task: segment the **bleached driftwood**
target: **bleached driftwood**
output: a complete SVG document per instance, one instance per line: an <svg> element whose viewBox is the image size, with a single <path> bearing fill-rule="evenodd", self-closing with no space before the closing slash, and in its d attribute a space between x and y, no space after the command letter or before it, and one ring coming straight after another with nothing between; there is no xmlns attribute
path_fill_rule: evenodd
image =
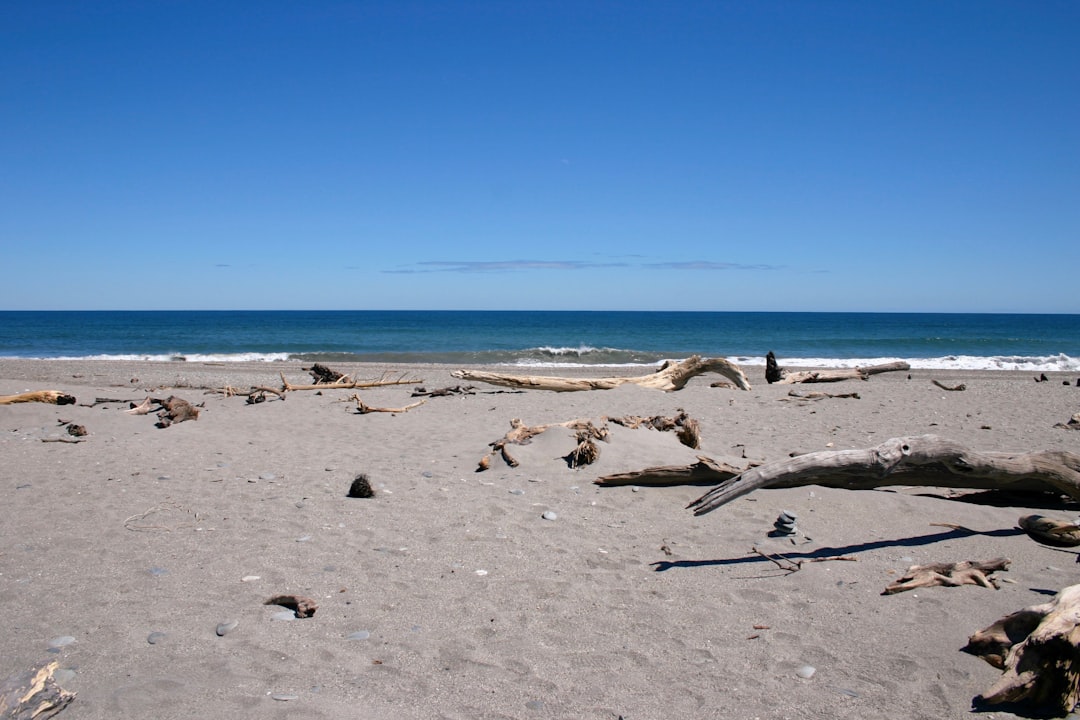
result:
<svg viewBox="0 0 1080 720"><path fill-rule="evenodd" d="M60 405L74 404L77 400L74 396L55 390L39 390L10 395L0 396L0 405L7 405L32 402L37 402Z"/></svg>
<svg viewBox="0 0 1080 720"><path fill-rule="evenodd" d="M992 625L972 635L964 650L1005 671L994 685L975 699L976 705L995 705L1013 703L1043 715L1062 716L1073 712L1080 700L1080 584L1063 588L1050 602L1029 607L1005 616Z"/></svg>
<svg viewBox="0 0 1080 720"><path fill-rule="evenodd" d="M974 451L933 434L889 439L874 448L816 452L760 465L727 480L687 506L697 515L702 515L760 488L793 487L815 484L830 487L853 489L871 489L884 486L899 485L984 489L1032 490L1065 494L1080 501L1080 455L1064 451L1045 451L1018 453Z"/></svg>
<svg viewBox="0 0 1080 720"><path fill-rule="evenodd" d="M610 475L597 478L594 483L603 486L615 486L636 485L647 486L704 485L714 485L743 473L747 469L737 467L699 455L695 464L680 466L658 466L630 472Z"/></svg>
<svg viewBox="0 0 1080 720"><path fill-rule="evenodd" d="M361 400L358 394L354 394L348 399L356 402L357 414L382 413L403 413L409 410L424 404L427 401L423 400L399 408L377 407L369 406Z"/></svg>
<svg viewBox="0 0 1080 720"><path fill-rule="evenodd" d="M824 370L812 370L791 372L783 371L781 379L777 380L776 384L787 384L825 382L834 382L852 379L866 380L872 375L887 372L910 370L910 364L901 361L873 366Z"/></svg>
<svg viewBox="0 0 1080 720"><path fill-rule="evenodd" d="M681 389L694 377L710 372L717 372L730 380L741 390L750 390L751 386L743 371L735 364L725 358L703 358L696 355L677 363L666 363L657 371L649 375L632 377L576 378L545 376L520 376L469 370L457 370L450 374L456 378L508 387L562 392L611 389L626 384L634 384L667 392Z"/></svg>
<svg viewBox="0 0 1080 720"><path fill-rule="evenodd" d="M582 447L586 438L604 440L607 436L607 426L596 427L589 419L579 419L533 426L527 426L521 419L515 418L510 421L511 429L501 438L489 444L493 452L499 452L509 467L517 467L519 464L506 447L510 444L526 445L534 437L552 428L559 427L574 429L578 434L578 448L565 458L573 466L578 459L585 460L591 452L594 460L599 451L595 447L591 450ZM490 452L479 461L478 471L488 470L490 466Z"/></svg>
<svg viewBox="0 0 1080 720"><path fill-rule="evenodd" d="M190 420L198 420L199 408L193 405L187 401L175 396L170 396L164 399L148 397L136 406L133 402L127 413L137 415L145 415L156 411L159 419L157 426L163 428L168 427L173 424Z"/></svg>
<svg viewBox="0 0 1080 720"><path fill-rule="evenodd" d="M920 588L939 586L953 587L970 584L988 588L999 589L998 580L993 573L1007 569L1011 561L1006 558L997 558L987 561L965 561L953 563L934 563L927 565L916 565L909 567L904 576L888 585L882 594L889 595Z"/></svg>
<svg viewBox="0 0 1080 720"><path fill-rule="evenodd" d="M360 389L386 386L422 383L423 379L401 377L394 379L385 375L377 380L348 380L332 383L323 383L294 385L288 382L283 373L279 373L282 381L283 391L302 391L336 389Z"/></svg>
<svg viewBox="0 0 1080 720"><path fill-rule="evenodd" d="M0 720L43 720L53 717L67 707L75 697L75 693L60 688L53 677L59 666L55 660L42 666L12 675L0 682Z"/></svg>

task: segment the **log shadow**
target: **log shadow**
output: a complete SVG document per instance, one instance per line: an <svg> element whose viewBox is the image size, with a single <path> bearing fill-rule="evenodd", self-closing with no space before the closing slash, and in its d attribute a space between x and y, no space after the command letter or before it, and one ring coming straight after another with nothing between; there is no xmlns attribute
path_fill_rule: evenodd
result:
<svg viewBox="0 0 1080 720"><path fill-rule="evenodd" d="M945 531L919 536L869 542L837 547L824 547L808 552L777 552L772 554L794 561L803 560L812 560L841 555L849 555L893 547L916 547L978 535L990 537L1011 537L1025 534L1023 530L1015 528L986 531L978 531L966 529L950 529ZM659 561L650 564L656 572L663 572L673 569L726 566L771 562L768 558L755 554L734 558L699 560Z"/></svg>

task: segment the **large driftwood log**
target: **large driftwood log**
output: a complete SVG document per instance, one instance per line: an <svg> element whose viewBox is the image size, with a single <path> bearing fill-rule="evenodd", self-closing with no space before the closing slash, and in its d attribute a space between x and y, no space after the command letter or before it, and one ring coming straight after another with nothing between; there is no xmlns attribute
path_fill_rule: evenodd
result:
<svg viewBox="0 0 1080 720"><path fill-rule="evenodd" d="M910 364L901 361L866 367L846 368L827 370L816 370L792 372L783 371L782 379L776 380L777 384L787 384L825 382L834 382L852 379L866 380L872 375L887 372L910 370Z"/></svg>
<svg viewBox="0 0 1080 720"><path fill-rule="evenodd" d="M1021 704L1042 714L1065 715L1072 712L1080 701L1080 584L1063 588L1049 603L1029 607L1004 617L989 627L972 635L964 650L1005 671L993 686L975 699L976 705Z"/></svg>
<svg viewBox="0 0 1080 720"><path fill-rule="evenodd" d="M458 370L451 373L454 378L483 382L495 385L518 388L546 390L561 392L610 389L626 384L634 384L667 392L681 389L694 377L710 372L717 372L730 380L741 390L750 390L751 386L743 371L735 364L724 358L703 358L696 355L677 363L666 363L657 371L649 375L632 377L611 377L590 379L547 376L519 376L471 370Z"/></svg>
<svg viewBox="0 0 1080 720"><path fill-rule="evenodd" d="M12 675L0 682L0 720L42 720L53 717L64 709L75 698L75 693L60 688L53 677L58 668L58 662L52 661L43 666Z"/></svg>
<svg viewBox="0 0 1080 720"><path fill-rule="evenodd" d="M21 393L13 395L0 396L0 405L6 405L33 402L39 402L60 405L74 404L77 400L74 396L55 390L41 390Z"/></svg>
<svg viewBox="0 0 1080 720"><path fill-rule="evenodd" d="M1080 455L1063 451L1044 451L1023 453L979 452L934 435L891 438L874 448L815 452L755 467L725 481L689 505L696 515L705 514L757 489L814 485L852 489L872 489L884 486L899 485L984 489L1033 490L1065 494L1080 501Z"/></svg>

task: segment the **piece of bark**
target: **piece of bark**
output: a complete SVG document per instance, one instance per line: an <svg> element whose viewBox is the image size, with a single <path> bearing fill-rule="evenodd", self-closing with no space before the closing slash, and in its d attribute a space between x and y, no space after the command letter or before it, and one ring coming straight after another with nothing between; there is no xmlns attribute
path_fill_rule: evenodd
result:
<svg viewBox="0 0 1080 720"><path fill-rule="evenodd" d="M43 720L53 717L67 707L75 697L76 693L64 690L57 683L54 676L58 668L58 662L52 661L40 667L33 668L10 676L0 682L0 720Z"/></svg>
<svg viewBox="0 0 1080 720"><path fill-rule="evenodd" d="M1005 703L1018 705L1031 714L1060 716L1074 712L1080 699L1080 584L1064 588L1048 603L1032 606L1006 616L987 628L972 635L965 650L1004 670L1002 676L985 692L975 698L976 707L999 705Z"/></svg>
<svg viewBox="0 0 1080 720"><path fill-rule="evenodd" d="M675 466L659 466L631 472L609 475L598 478L593 483L603 486L614 486L637 485L658 487L682 485L713 485L741 474L747 469L737 467L702 456L698 456L697 462L691 465Z"/></svg>
<svg viewBox="0 0 1080 720"><path fill-rule="evenodd" d="M956 587L962 585L976 585L988 588L998 589L997 579L992 573L1007 569L1011 561L1006 558L997 558L989 561L965 561L954 563L935 563L927 565L917 565L909 567L904 576L888 585L882 594L889 595L915 589L936 586Z"/></svg>
<svg viewBox="0 0 1080 720"><path fill-rule="evenodd" d="M812 484L849 489L871 489L892 485L904 485L980 489L999 489L1056 492L1080 501L1080 455L1064 451L1040 451L1023 453L979 452L935 435L892 438L873 448L814 452L754 467L725 481L689 505L696 515L705 514L757 489L772 487L798 487Z"/></svg>
<svg viewBox="0 0 1080 720"><path fill-rule="evenodd" d="M349 376L333 370L319 363L315 363L311 368L305 368L315 381L315 384L337 384L343 382L350 382Z"/></svg>
<svg viewBox="0 0 1080 720"><path fill-rule="evenodd" d="M198 420L199 409L184 399L175 396L171 396L160 402L162 409L158 413L159 422L155 424L161 428L166 428L174 424L190 420Z"/></svg>
<svg viewBox="0 0 1080 720"><path fill-rule="evenodd" d="M287 608L293 610L297 618L307 618L313 616L318 608L316 601L307 597L296 595L287 594L273 596L264 602L265 605L279 605Z"/></svg>
<svg viewBox="0 0 1080 720"><path fill-rule="evenodd" d="M962 383L954 386L948 386L935 379L930 381L936 386L944 390L949 391L966 391L966 385Z"/></svg>
<svg viewBox="0 0 1080 720"><path fill-rule="evenodd" d="M696 355L678 363L666 363L657 371L649 375L633 377L612 377L591 379L543 376L519 376L471 370L458 370L451 373L454 378L483 382L501 386L562 392L612 389L625 384L634 384L667 392L681 389L694 377L709 372L716 372L728 378L740 389L750 390L751 386L742 370L735 364L724 358L703 358Z"/></svg>
<svg viewBox="0 0 1080 720"><path fill-rule="evenodd" d="M896 371L905 371L910 369L910 364L901 361L879 365L863 367L820 370L812 370L786 373L782 379L776 382L780 384L813 383L818 382L835 382L852 379L867 380L871 375Z"/></svg>
<svg viewBox="0 0 1080 720"><path fill-rule="evenodd" d="M1073 415L1067 423L1056 423L1053 427L1058 428L1076 430L1080 430L1080 413L1078 413Z"/></svg>
<svg viewBox="0 0 1080 720"><path fill-rule="evenodd" d="M62 405L75 404L77 399L73 396L56 390L37 390L12 395L0 396L0 405L7 405L32 402L39 402L49 404Z"/></svg>

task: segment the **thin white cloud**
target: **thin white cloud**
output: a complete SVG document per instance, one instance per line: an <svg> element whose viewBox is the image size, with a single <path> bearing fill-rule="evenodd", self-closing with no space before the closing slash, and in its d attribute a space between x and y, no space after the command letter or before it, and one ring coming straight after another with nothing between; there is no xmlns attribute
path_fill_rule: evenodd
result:
<svg viewBox="0 0 1080 720"><path fill-rule="evenodd" d="M415 267L382 271L389 273L451 272L456 273L486 273L543 270L569 271L608 267L623 267L626 263L597 263L563 260L511 260L507 261L426 261L417 263Z"/></svg>
<svg viewBox="0 0 1080 720"><path fill-rule="evenodd" d="M676 270L717 271L736 270L776 270L783 266L764 264L747 264L728 262L702 261L686 261L682 262L673 262L651 263L643 266L651 269Z"/></svg>

